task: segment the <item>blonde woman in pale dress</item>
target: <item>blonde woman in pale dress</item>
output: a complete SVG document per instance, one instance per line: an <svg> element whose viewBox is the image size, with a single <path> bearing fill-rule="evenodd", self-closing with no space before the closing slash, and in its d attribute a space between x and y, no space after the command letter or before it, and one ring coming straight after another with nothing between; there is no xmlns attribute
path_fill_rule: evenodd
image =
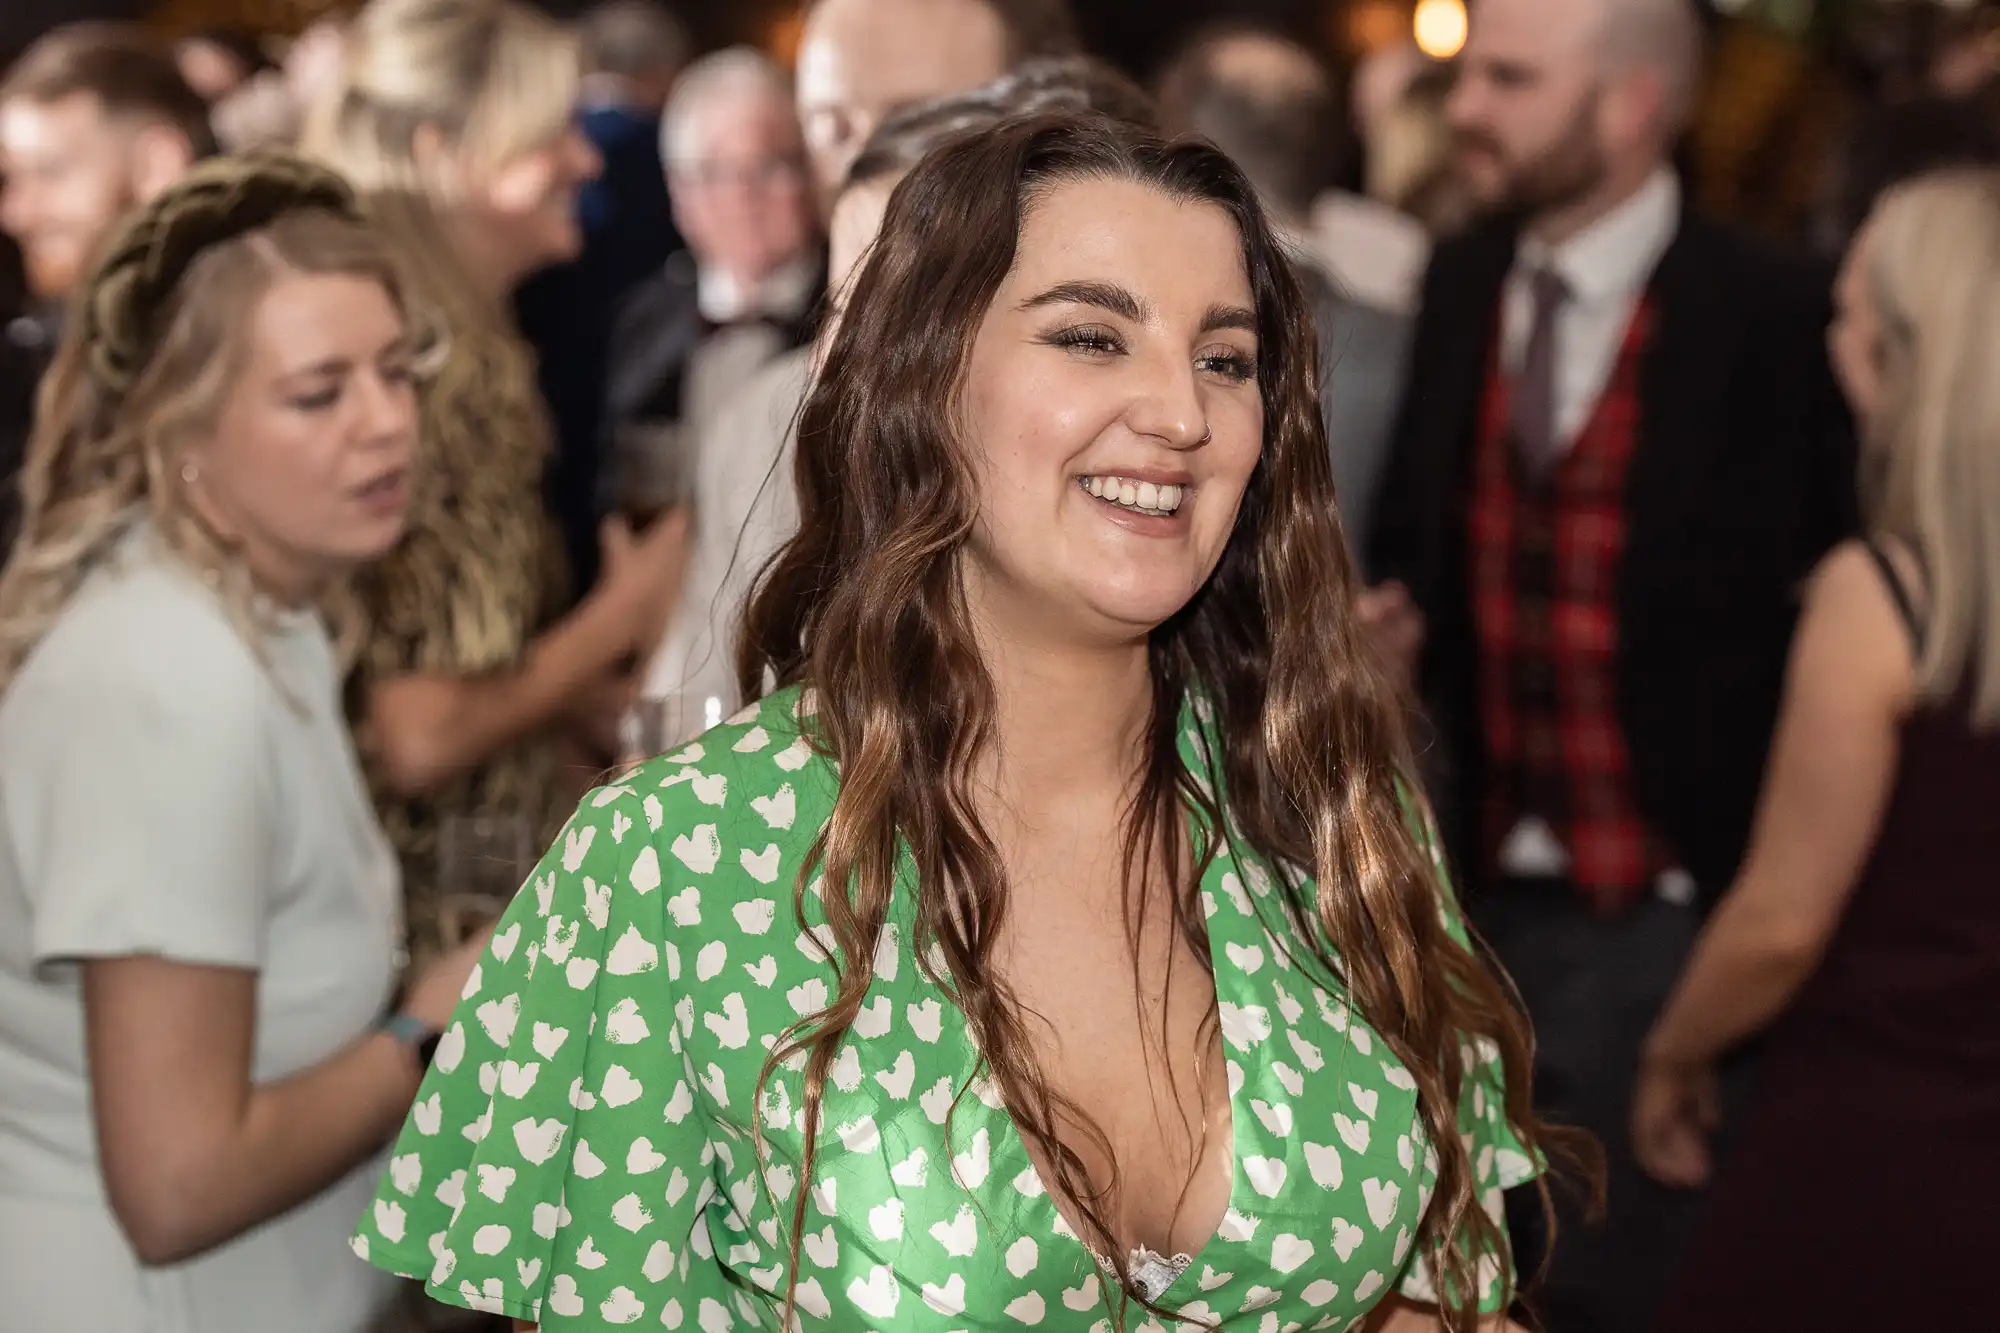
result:
<svg viewBox="0 0 2000 1333"><path fill-rule="evenodd" d="M24 531L0 584L0 1329L42 1333L358 1333L388 1292L340 1243L379 1175L379 1155L417 1088L426 1034L442 1025L474 962L463 949L420 972L395 1004L399 895L395 861L370 808L341 713L335 641L317 608L358 565L383 553L402 531L415 438L418 343L395 266L337 178L292 159L215 162L157 200L118 236L83 293L48 383L26 470Z"/></svg>

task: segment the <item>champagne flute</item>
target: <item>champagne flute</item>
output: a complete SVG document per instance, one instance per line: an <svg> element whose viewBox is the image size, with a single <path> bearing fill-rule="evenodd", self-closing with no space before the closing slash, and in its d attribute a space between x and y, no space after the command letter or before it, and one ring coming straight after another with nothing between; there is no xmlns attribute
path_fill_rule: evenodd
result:
<svg viewBox="0 0 2000 1333"><path fill-rule="evenodd" d="M636 764L672 752L703 732L721 723L722 700L712 696L704 698L685 691L671 691L664 694L640 699L625 717L621 739L622 759L627 765Z"/></svg>

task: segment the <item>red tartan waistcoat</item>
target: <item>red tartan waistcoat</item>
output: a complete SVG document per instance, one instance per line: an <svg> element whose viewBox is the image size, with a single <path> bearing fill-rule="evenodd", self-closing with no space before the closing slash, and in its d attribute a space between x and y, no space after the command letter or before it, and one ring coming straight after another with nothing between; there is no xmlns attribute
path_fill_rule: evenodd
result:
<svg viewBox="0 0 2000 1333"><path fill-rule="evenodd" d="M1625 489L1639 424L1638 368L1653 325L1649 298L1636 308L1608 384L1571 448L1538 479L1525 476L1509 426L1509 386L1494 352L1481 401L1468 543L1474 624L1480 656L1481 702L1489 779L1484 820L1488 864L1493 866L1502 840L1521 818L1533 814L1548 824L1570 857L1570 879L1598 910L1613 912L1642 894L1671 862L1638 809L1630 756L1615 707L1619 645L1617 582L1627 531Z"/></svg>

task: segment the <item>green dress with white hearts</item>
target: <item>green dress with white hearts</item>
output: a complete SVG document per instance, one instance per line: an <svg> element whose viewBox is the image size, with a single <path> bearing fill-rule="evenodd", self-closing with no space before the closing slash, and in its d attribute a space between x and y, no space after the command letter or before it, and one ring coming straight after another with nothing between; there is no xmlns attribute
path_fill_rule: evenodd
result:
<svg viewBox="0 0 2000 1333"><path fill-rule="evenodd" d="M426 1282L439 1300L538 1321L551 1333L637 1324L710 1333L778 1327L790 1258L789 1227L802 1150L801 1071L781 1067L754 1108L755 1082L775 1034L828 1002L833 972L817 949L815 897L802 924L791 907L793 878L836 797L837 769L802 740L793 690L589 797L504 918L443 1040L354 1248L371 1263ZM1347 1329L1392 1289L1425 1298L1430 1284L1412 1244L1436 1174L1416 1112L1413 1080L1329 976L1301 955L1265 868L1224 842L1203 883L1234 1122L1235 1182L1221 1229L1180 1274L1157 1265L1165 1323L1133 1308L1130 1328ZM867 1000L828 1077L819 1154L799 1257L797 1305L805 1330L1112 1330L1118 1317L1108 1273L1059 1217L992 1085L972 1078L977 1056L963 1017L917 966L908 874L893 897ZM1502 1118L1498 1061L1486 1050L1472 1060L1459 1114L1488 1212L1498 1215L1499 1192L1534 1173ZM1497 1304L1502 1253L1482 1265L1482 1304ZM751 1115L761 1116L769 1158L759 1183ZM1183 750L1198 775L1203 755L1190 736Z"/></svg>

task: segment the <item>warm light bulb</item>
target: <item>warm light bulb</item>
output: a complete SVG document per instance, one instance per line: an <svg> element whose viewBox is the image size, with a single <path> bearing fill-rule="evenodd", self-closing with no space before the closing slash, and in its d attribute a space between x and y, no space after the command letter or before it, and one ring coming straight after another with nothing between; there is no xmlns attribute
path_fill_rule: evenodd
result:
<svg viewBox="0 0 2000 1333"><path fill-rule="evenodd" d="M1467 35L1467 16L1463 0L1417 0L1413 24L1415 42L1424 54L1435 60L1448 60L1454 58L1464 46Z"/></svg>

